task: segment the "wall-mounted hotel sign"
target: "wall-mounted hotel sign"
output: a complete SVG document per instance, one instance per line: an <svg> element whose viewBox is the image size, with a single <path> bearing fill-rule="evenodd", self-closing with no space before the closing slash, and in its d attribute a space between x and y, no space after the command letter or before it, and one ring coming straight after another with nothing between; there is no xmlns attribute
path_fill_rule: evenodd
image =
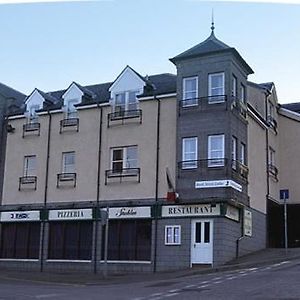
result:
<svg viewBox="0 0 300 300"><path fill-rule="evenodd" d="M184 205L166 206L162 206L162 217L178 217L197 216L219 216L221 212L220 208L220 204L213 205L209 204L199 204L197 205Z"/></svg>
<svg viewBox="0 0 300 300"><path fill-rule="evenodd" d="M242 192L242 186L236 182L232 180L217 180L213 181L196 181L195 183L195 187L196 189L213 188L225 188L229 187L234 189L240 192Z"/></svg>
<svg viewBox="0 0 300 300"><path fill-rule="evenodd" d="M228 205L227 206L225 216L226 217L230 219L238 222L240 219L239 209L235 207Z"/></svg>
<svg viewBox="0 0 300 300"><path fill-rule="evenodd" d="M119 219L138 218L150 218L151 216L151 207L149 206L147 207L121 207L115 208L117 207L111 208L109 208L109 219Z"/></svg>
<svg viewBox="0 0 300 300"><path fill-rule="evenodd" d="M31 221L39 221L40 219L40 211L10 211L6 212L1 212L0 222L12 222Z"/></svg>
<svg viewBox="0 0 300 300"><path fill-rule="evenodd" d="M49 213L49 220L88 220L93 219L93 214L92 209L68 209L64 210L50 210Z"/></svg>

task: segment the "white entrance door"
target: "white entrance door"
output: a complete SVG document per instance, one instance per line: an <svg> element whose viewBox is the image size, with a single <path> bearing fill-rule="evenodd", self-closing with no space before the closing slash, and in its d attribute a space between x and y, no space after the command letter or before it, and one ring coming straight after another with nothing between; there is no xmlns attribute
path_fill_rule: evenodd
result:
<svg viewBox="0 0 300 300"><path fill-rule="evenodd" d="M191 264L211 264L213 261L213 220L192 220L191 237Z"/></svg>

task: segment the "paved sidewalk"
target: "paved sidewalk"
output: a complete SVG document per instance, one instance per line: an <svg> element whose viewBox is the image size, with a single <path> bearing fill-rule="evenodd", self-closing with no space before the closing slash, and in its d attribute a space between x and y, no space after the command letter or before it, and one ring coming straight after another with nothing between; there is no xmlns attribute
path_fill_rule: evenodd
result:
<svg viewBox="0 0 300 300"><path fill-rule="evenodd" d="M73 273L68 272L62 273L47 272L39 273L41 272L6 270L0 270L0 281L11 280L35 283L69 285L104 285L119 284L137 282L162 280L166 280L199 274L205 274L215 272L225 271L243 268L249 268L255 266L265 265L283 261L291 260L300 258L300 248L296 248L285 251L285 249L267 249L254 253L248 255L232 261L224 266L214 267L213 268L206 266L178 271L143 274L127 274L109 275L108 277L104 278L101 273L97 274L87 273Z"/></svg>

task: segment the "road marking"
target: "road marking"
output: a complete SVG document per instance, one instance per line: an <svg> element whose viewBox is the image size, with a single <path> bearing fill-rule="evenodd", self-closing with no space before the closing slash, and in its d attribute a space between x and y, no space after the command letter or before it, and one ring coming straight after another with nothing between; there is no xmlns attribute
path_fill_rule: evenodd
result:
<svg viewBox="0 0 300 300"><path fill-rule="evenodd" d="M238 276L234 276L226 278L229 280L236 279L237 277Z"/></svg>
<svg viewBox="0 0 300 300"><path fill-rule="evenodd" d="M175 293L180 291L180 289L172 289L174 290L170 290L167 292L171 293Z"/></svg>
<svg viewBox="0 0 300 300"><path fill-rule="evenodd" d="M178 293L172 293L164 295L164 297L170 297L175 296L180 294Z"/></svg>
<svg viewBox="0 0 300 300"><path fill-rule="evenodd" d="M202 285L197 288L199 289L200 288L204 288L209 286L207 283L206 285Z"/></svg>
<svg viewBox="0 0 300 300"><path fill-rule="evenodd" d="M220 280L221 281L216 281L213 283L218 284L224 282Z"/></svg>
<svg viewBox="0 0 300 300"><path fill-rule="evenodd" d="M222 279L222 277L217 277L211 280L213 280L213 281Z"/></svg>
<svg viewBox="0 0 300 300"><path fill-rule="evenodd" d="M46 294L42 295L38 295L34 297L38 299L47 298L51 298L63 295L61 294Z"/></svg>
<svg viewBox="0 0 300 300"><path fill-rule="evenodd" d="M185 286L185 288L192 288L197 286L194 284L189 285Z"/></svg>
<svg viewBox="0 0 300 300"><path fill-rule="evenodd" d="M208 281L202 281L202 284L204 284L208 283Z"/></svg>

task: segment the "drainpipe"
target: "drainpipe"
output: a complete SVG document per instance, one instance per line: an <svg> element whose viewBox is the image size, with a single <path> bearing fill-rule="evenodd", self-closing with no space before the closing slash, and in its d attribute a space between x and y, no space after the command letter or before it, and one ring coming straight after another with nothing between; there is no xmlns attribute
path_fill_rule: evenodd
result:
<svg viewBox="0 0 300 300"><path fill-rule="evenodd" d="M96 219L95 223L96 223L95 229L94 246L94 266L93 271L95 275L97 272L97 265L98 259L97 255L98 245L98 236L99 232L98 227L99 226L98 221L99 211L100 191L100 185L101 165L101 154L102 138L102 134L103 114L103 110L101 106L100 107L99 102L97 102L97 107L100 111L99 112L99 118L100 118L99 122L98 143L98 156L97 177L97 184L96 205L96 214L95 212Z"/></svg>
<svg viewBox="0 0 300 300"><path fill-rule="evenodd" d="M157 272L157 246L158 240L157 242L158 234L158 219L157 215L158 201L158 197L159 171L159 152L160 148L159 144L160 138L160 114L161 104L160 99L155 96L157 95L154 95L154 99L157 100L157 131L156 152L156 172L155 193L155 208L156 206L155 215L155 226L154 231L155 229L154 242L154 261L153 272Z"/></svg>
<svg viewBox="0 0 300 300"><path fill-rule="evenodd" d="M266 169L267 175L266 180L267 186L266 205L266 211L267 209L266 218L266 225L267 229L266 232L266 236L267 246L269 243L269 238L268 233L270 228L269 223L269 215L268 217L269 203L270 185L268 166L269 162L269 131L267 127L266 132ZM265 97L265 118L267 121L268 111L268 98L270 94L269 92L266 92Z"/></svg>
<svg viewBox="0 0 300 300"><path fill-rule="evenodd" d="M46 210L47 205L48 189L49 167L50 151L51 130L52 116L49 109L48 108L47 113L49 118L48 127L47 147L47 151L46 168L45 181L44 200L44 213ZM42 223L42 227L41 244L41 257L40 268L40 272L43 272L44 266L44 253L45 233L45 227L46 223L43 219Z"/></svg>

